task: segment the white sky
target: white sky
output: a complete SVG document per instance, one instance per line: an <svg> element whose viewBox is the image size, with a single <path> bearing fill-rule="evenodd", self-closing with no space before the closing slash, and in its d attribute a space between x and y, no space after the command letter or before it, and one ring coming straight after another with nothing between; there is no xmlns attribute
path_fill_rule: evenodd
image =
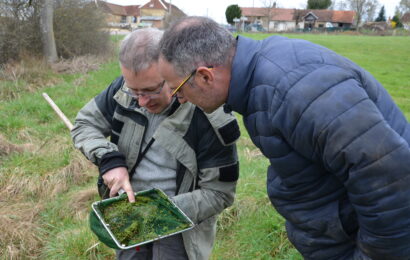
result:
<svg viewBox="0 0 410 260"><path fill-rule="evenodd" d="M192 0L167 0L182 10L188 15L208 16L217 22L226 24L225 12L227 7L233 4L237 4L241 7L264 7L263 0L204 0L200 1ZM382 5L385 5L386 14L386 18L394 16L395 7L399 4L400 0L378 0L379 4L379 8L377 8L376 15L377 15ZM277 0L277 6L283 8L298 8L302 9L306 7L307 0ZM148 2L145 0L105 0L109 2L121 5L135 5ZM337 0L338 3L341 0Z"/></svg>

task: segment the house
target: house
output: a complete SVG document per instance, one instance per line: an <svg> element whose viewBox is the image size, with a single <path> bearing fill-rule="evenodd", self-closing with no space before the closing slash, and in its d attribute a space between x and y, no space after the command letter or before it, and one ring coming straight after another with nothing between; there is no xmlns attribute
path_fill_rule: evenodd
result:
<svg viewBox="0 0 410 260"><path fill-rule="evenodd" d="M174 5L163 0L151 0L135 5L123 6L114 4L104 1L98 1L99 5L106 14L107 12L107 21L109 25L114 26L134 28L137 27L149 27L164 28L172 20L186 15L178 8Z"/></svg>
<svg viewBox="0 0 410 260"><path fill-rule="evenodd" d="M299 21L303 24L303 29L324 28L336 28L347 29L353 27L356 11L347 11L333 10L321 9L319 10L305 10L301 11L301 17Z"/></svg>
<svg viewBox="0 0 410 260"><path fill-rule="evenodd" d="M270 31L285 31L294 30L296 25L294 18L294 9L272 8L253 8L241 7L242 12L242 16L247 17L246 25L250 25L255 24L262 26L265 30Z"/></svg>
<svg viewBox="0 0 410 260"><path fill-rule="evenodd" d="M127 24L136 23L138 22L137 18L140 17L140 10L139 5L135 5L123 6L106 2L104 1L100 1L99 0L98 5L106 14L106 22L112 25L121 24Z"/></svg>
<svg viewBox="0 0 410 260"><path fill-rule="evenodd" d="M159 28L163 28L167 26L171 19L171 17L175 19L176 18L185 16L184 12L174 5L163 0L150 0L145 4L140 7L141 13L140 22L147 24L153 27Z"/></svg>
<svg viewBox="0 0 410 260"><path fill-rule="evenodd" d="M410 30L410 12L405 13L403 16L402 16L400 20L403 25L403 26L406 30Z"/></svg>
<svg viewBox="0 0 410 260"><path fill-rule="evenodd" d="M251 8L241 7L242 15L247 18L246 22L248 25L259 24L263 26L268 31L291 31L297 29L330 28L328 27L339 28L350 28L353 24L355 15L354 11L319 10L304 10L296 9L274 8Z"/></svg>

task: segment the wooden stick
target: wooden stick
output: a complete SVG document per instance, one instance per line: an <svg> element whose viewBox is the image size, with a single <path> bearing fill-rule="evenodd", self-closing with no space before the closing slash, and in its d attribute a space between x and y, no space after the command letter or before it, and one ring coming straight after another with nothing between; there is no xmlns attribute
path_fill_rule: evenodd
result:
<svg viewBox="0 0 410 260"><path fill-rule="evenodd" d="M72 130L73 126L71 122L70 121L59 108L53 101L46 93L42 93L43 96L53 109L64 123L70 131Z"/></svg>

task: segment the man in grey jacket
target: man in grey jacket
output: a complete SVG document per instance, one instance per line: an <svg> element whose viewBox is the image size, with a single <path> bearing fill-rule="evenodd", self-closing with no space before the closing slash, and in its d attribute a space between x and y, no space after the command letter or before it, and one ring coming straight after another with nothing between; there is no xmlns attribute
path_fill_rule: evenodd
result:
<svg viewBox="0 0 410 260"><path fill-rule="evenodd" d="M224 103L227 110L233 110L243 115L245 125L253 142L269 160L267 187L269 198L279 213L285 217L288 237L305 259L317 260L344 259L374 259L409 260L410 254L410 125L400 110L380 83L366 71L347 59L321 46L302 40L275 36L259 41L240 36L236 39L212 20L201 17L188 17L171 26L165 33L161 41L160 73L183 102L190 101L210 113Z"/></svg>
<svg viewBox="0 0 410 260"><path fill-rule="evenodd" d="M236 184L239 173L235 143L239 135L239 128L234 117L220 109L208 115L190 103L180 104L177 99L171 97L169 87L157 72L158 44L163 33L155 29L145 29L135 31L128 35L121 44L119 57L122 74L105 90L92 100L78 113L72 135L76 148L80 149L86 157L99 167L100 175L99 186L107 185L110 190L110 197L115 196L121 188L126 192L131 202L135 200L133 192L154 188L158 188L164 191L196 225L193 229L155 242L149 245L134 249L116 251L118 259L209 259L215 236L217 215L233 203ZM105 138L110 136L110 142Z"/></svg>

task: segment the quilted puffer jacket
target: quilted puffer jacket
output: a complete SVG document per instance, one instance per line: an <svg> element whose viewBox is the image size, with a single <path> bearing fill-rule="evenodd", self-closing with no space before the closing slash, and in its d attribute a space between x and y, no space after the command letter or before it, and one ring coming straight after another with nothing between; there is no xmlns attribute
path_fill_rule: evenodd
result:
<svg viewBox="0 0 410 260"><path fill-rule="evenodd" d="M410 259L410 126L405 117L379 82L367 72L347 59L325 48L306 41L274 36L261 41L256 41L239 36L233 62L227 107L243 115L246 128L255 144L270 161L267 179L267 190L272 203L279 213L285 217L288 237L305 259L319 260L324 259Z"/></svg>

